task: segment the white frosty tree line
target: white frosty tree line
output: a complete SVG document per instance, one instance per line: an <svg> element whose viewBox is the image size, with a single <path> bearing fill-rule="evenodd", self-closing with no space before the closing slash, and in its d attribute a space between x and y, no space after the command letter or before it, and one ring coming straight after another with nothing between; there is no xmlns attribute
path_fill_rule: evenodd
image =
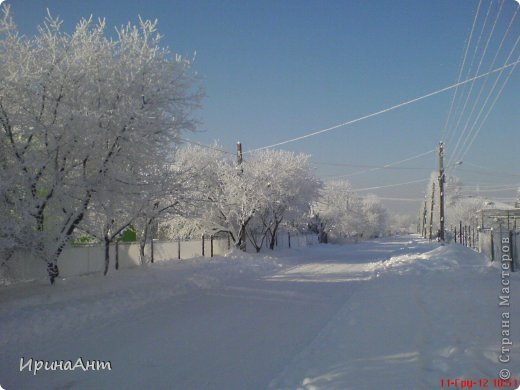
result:
<svg viewBox="0 0 520 390"><path fill-rule="evenodd" d="M227 154L218 151L220 147L216 146L210 149L198 146L189 147L179 150L176 156L177 164L198 174L191 190L191 210L183 215L178 215L162 224L162 234L168 238L197 237L203 234L213 234L224 233L229 235L236 247L243 248L246 241L258 250L264 245L274 249L277 233L281 227L284 231L303 232L312 231L320 235L322 241L329 239L333 241L362 237L371 238L384 234L387 224L387 213L375 195L360 197L355 195L349 182L343 181L321 182L314 174L309 156L285 151L262 150L251 153L246 161L240 164Z"/></svg>
<svg viewBox="0 0 520 390"><path fill-rule="evenodd" d="M161 48L155 22L140 20L136 26L129 24L118 29L114 38L107 38L105 20L82 19L70 35L60 31L61 21L49 15L34 37L24 37L17 32L8 8L4 5L0 28L0 199L0 258L5 265L16 251L25 250L46 262L51 284L59 274L58 260L65 245L74 237L87 235L105 243L105 273L108 269L108 246L129 226L136 228L143 262L147 239L156 234L159 224L163 234L177 237L220 233L227 234L237 247L243 248L246 239L258 249L266 242L272 249L278 229L301 230L311 228L334 239L356 235L376 236L383 230L385 213L377 199L370 197L363 199L352 196L347 182L324 185L314 176L308 156L281 151L264 151L251 154L239 167L229 156L215 150L201 147L179 147L181 132L195 130L197 122L194 113L203 95L191 61Z"/></svg>

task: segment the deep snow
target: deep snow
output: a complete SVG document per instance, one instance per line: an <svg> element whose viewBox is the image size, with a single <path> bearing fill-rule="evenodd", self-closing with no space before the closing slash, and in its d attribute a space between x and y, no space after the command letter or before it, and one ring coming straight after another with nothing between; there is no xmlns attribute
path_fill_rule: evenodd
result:
<svg viewBox="0 0 520 390"><path fill-rule="evenodd" d="M510 364L498 364L501 338L500 313L506 309L498 306L501 284L499 268L480 255L462 246L429 244L413 235L349 245L321 245L260 255L233 252L225 257L166 262L142 268L121 270L106 276L94 275L61 280L52 288L43 281L0 288L0 384L5 389L87 388L222 389L375 389L418 389L441 388L441 380L469 379L480 380L497 378L501 368L508 368L516 379L520 374L520 308L517 300L520 283L518 273L511 276L511 328L513 344ZM20 372L21 357L51 361L84 359L111 361L112 371L40 371L35 375L27 370Z"/></svg>

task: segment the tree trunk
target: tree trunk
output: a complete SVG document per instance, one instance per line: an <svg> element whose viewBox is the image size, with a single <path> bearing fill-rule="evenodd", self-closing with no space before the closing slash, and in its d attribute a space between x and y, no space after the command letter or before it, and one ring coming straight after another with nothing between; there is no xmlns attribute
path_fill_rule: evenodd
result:
<svg viewBox="0 0 520 390"><path fill-rule="evenodd" d="M48 261L47 264L47 271L50 281L51 285L54 284L54 280L59 276L59 269L56 261Z"/></svg>
<svg viewBox="0 0 520 390"><path fill-rule="evenodd" d="M110 246L109 248L110 242L110 240L108 236L105 236L104 239L104 275L106 275L108 271L109 267L110 253L109 254Z"/></svg>
<svg viewBox="0 0 520 390"><path fill-rule="evenodd" d="M236 247L245 252L246 250L246 236L245 225L241 225L238 235L238 242L236 243Z"/></svg>
<svg viewBox="0 0 520 390"><path fill-rule="evenodd" d="M118 270L119 268L119 241L116 241L115 248L115 269Z"/></svg>
<svg viewBox="0 0 520 390"><path fill-rule="evenodd" d="M271 231L271 229L268 230L270 237L269 248L272 250L274 250L276 242L276 238L277 230L279 226L279 222L276 222L274 227Z"/></svg>
<svg viewBox="0 0 520 390"><path fill-rule="evenodd" d="M140 259L141 265L144 265L146 263L145 254L145 249L146 241L142 240L140 240Z"/></svg>
<svg viewBox="0 0 520 390"><path fill-rule="evenodd" d="M59 240L59 244L54 253L51 259L47 260L47 270L51 284L55 284L54 283L55 278L59 276L59 269L57 263L57 261L63 250L67 242L76 228L83 219L85 210L86 210L91 199L91 193L89 190L83 203L82 208L68 226L64 226L61 233L61 237ZM69 219L73 217L73 213Z"/></svg>
<svg viewBox="0 0 520 390"><path fill-rule="evenodd" d="M151 262L153 265L154 261L154 249L153 236L150 241L150 246L151 258Z"/></svg>

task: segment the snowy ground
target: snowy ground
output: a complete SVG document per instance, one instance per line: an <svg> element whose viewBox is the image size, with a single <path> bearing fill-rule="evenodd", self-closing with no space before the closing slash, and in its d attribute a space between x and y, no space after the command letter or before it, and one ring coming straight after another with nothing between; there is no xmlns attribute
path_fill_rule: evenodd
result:
<svg viewBox="0 0 520 390"><path fill-rule="evenodd" d="M0 385L5 389L295 389L423 389L446 388L458 378L476 381L472 387L491 388L501 369L509 369L514 379L520 376L520 279L517 273L510 278L512 307L499 307L500 269L478 254L456 245L440 247L409 236L349 245L324 245L280 252L273 256L232 253L226 257L167 262L144 268L121 270L105 277L95 275L64 280L52 287L43 282L0 287ZM103 360L111 362L111 370L85 371L20 371L21 357L49 361ZM501 314L509 311L512 349L509 364L498 363L502 337Z"/></svg>

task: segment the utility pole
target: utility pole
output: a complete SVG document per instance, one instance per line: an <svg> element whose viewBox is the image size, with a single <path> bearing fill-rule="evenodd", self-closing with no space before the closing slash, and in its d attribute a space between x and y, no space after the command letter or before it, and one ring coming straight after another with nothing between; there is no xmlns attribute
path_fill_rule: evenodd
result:
<svg viewBox="0 0 520 390"><path fill-rule="evenodd" d="M421 233L422 233L423 238L426 238L426 231L427 213L427 201L425 198L423 213L423 224Z"/></svg>
<svg viewBox="0 0 520 390"><path fill-rule="evenodd" d="M445 181L444 162L443 163L444 155L444 145L443 141L440 141L439 148L439 183L440 201L439 206L440 204L440 235L439 237L441 242L444 243L445 237L445 200L444 185Z"/></svg>
<svg viewBox="0 0 520 390"><path fill-rule="evenodd" d="M422 212L423 211L419 210L419 217L417 226L416 231L417 234L420 234L421 232L421 227L423 216L422 217Z"/></svg>
<svg viewBox="0 0 520 390"><path fill-rule="evenodd" d="M236 146L237 152L237 164L239 167L242 163L243 158L242 155L242 146L241 142L237 142Z"/></svg>
<svg viewBox="0 0 520 390"><path fill-rule="evenodd" d="M429 235L429 239L431 242L432 238L433 220L434 203L435 191L435 180L432 184L432 192L431 203L430 218Z"/></svg>

